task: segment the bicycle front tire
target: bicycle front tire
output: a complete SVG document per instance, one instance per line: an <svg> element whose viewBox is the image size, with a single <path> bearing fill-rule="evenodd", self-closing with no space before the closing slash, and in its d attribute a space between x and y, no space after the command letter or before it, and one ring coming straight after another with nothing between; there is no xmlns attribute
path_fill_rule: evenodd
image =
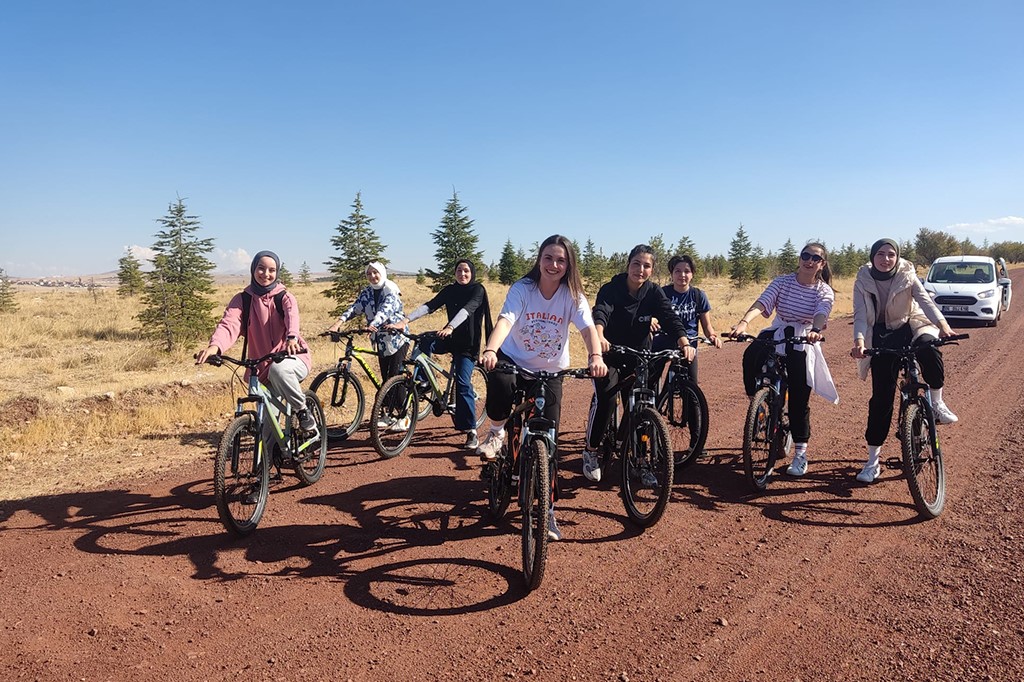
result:
<svg viewBox="0 0 1024 682"><path fill-rule="evenodd" d="M511 500L512 490L512 476L515 465L511 450L511 437L507 435L496 460L485 465L487 481L488 510L492 519L499 520L504 517Z"/></svg>
<svg viewBox="0 0 1024 682"><path fill-rule="evenodd" d="M400 454L410 443L414 434L418 418L418 413L416 407L418 398L414 383L408 375L402 374L390 378L381 387L377 394L371 413L370 426L371 442L375 450L384 458L392 458ZM403 423L407 419L407 428Z"/></svg>
<svg viewBox="0 0 1024 682"><path fill-rule="evenodd" d="M321 478L325 468L327 449L327 438L325 437L324 414L319 398L312 390L305 391L306 409L313 418L321 435L320 440L314 443L302 452L297 451L302 444L299 440L297 432L293 430L292 435L292 444L295 473L305 487L314 484Z"/></svg>
<svg viewBox="0 0 1024 682"><path fill-rule="evenodd" d="M944 507L945 493L945 478L941 451L935 431L934 422L934 414L930 406L922 397L906 406L903 419L900 423L900 430L903 467L910 492L919 513L923 518L932 519L938 517Z"/></svg>
<svg viewBox="0 0 1024 682"><path fill-rule="evenodd" d="M547 520L550 507L550 489L548 451L547 444L538 438L534 438L527 446L527 464L525 474L521 477L522 493L522 567L527 590L531 591L539 587L542 582L545 570L548 544L547 527Z"/></svg>
<svg viewBox="0 0 1024 682"><path fill-rule="evenodd" d="M247 414L238 416L229 424L222 437L215 460L214 479L214 493L217 510L222 523L229 532L241 537L249 535L256 529L264 513L268 501L270 464L268 454L262 451L259 430L254 416Z"/></svg>
<svg viewBox="0 0 1024 682"><path fill-rule="evenodd" d="M327 439L334 441L344 440L352 436L362 422L366 406L365 392L360 380L346 368L335 368L320 373L311 384L311 389L319 398L324 414Z"/></svg>
<svg viewBox="0 0 1024 682"><path fill-rule="evenodd" d="M761 387L752 398L749 405L745 423L743 446L743 459L745 475L749 485L757 493L765 490L772 474L776 456L776 446L775 442L778 425L777 417L773 412L774 391L769 387Z"/></svg>
<svg viewBox="0 0 1024 682"><path fill-rule="evenodd" d="M698 385L689 379L679 379L676 383L664 396L659 407L659 412L664 416L671 436L675 457L676 474L683 467L693 464L702 455L709 428L709 410L706 397Z"/></svg>
<svg viewBox="0 0 1024 682"><path fill-rule="evenodd" d="M673 481L674 459L671 449L669 433L662 416L653 407L643 407L636 416L631 418L630 429L623 444L621 492L627 515L633 523L644 528L652 526L661 519L669 501Z"/></svg>

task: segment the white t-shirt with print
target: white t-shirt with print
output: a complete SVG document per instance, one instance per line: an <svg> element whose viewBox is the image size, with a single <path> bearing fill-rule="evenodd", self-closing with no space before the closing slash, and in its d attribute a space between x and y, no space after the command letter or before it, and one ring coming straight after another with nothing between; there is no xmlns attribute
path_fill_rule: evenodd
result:
<svg viewBox="0 0 1024 682"><path fill-rule="evenodd" d="M516 365L535 371L555 371L569 367L569 327L570 321L579 331L594 325L590 304L582 294L574 300L567 285L561 284L551 299L545 299L536 284L529 280L519 280L510 287L499 317L504 318L512 324L512 329L500 348Z"/></svg>

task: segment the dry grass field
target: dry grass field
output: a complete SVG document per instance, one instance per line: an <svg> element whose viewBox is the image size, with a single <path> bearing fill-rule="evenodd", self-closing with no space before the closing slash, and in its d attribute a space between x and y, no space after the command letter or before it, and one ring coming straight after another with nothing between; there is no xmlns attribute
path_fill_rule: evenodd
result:
<svg viewBox="0 0 1024 682"><path fill-rule="evenodd" d="M201 344L167 354L139 335L135 318L140 301L118 297L113 289L49 289L24 286L17 291L18 312L0 316L0 343L7 351L0 360L0 439L0 499L14 499L51 489L56 479L68 487L92 487L110 479L109 466L92 467L91 462L111 463L122 475L174 465L175 455L168 455L168 434L175 434L182 443L183 434L212 434L222 429L234 406L234 398L243 388L226 368L196 367L191 357ZM293 287L302 311L302 332L311 344L315 373L336 363L339 347L316 336L330 325L333 303L321 294L322 286ZM697 285L706 291L713 306L712 319L719 333L726 331L761 291L762 284L737 291L726 279L705 279ZM399 279L408 311L431 298L430 289L411 278ZM851 313L852 280L835 282L839 290L834 317ZM245 283L241 280L219 285L216 296L218 312ZM413 332L437 328L444 322L442 310L413 324ZM507 286L487 284L493 312L499 311ZM586 356L580 336L573 334L571 350L574 364L581 364ZM183 448L182 458L196 456Z"/></svg>

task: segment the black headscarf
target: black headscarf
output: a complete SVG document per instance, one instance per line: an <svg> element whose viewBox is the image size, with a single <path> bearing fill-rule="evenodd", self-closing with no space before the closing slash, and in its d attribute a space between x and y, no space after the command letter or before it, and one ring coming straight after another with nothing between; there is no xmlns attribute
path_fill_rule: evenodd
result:
<svg viewBox="0 0 1024 682"><path fill-rule="evenodd" d="M259 296L265 295L274 289L279 283L276 274L274 281L268 286L260 285L255 279L254 274L260 260L264 257L271 257L275 262L278 272L280 271L281 262L279 258L274 252L268 250L264 250L257 253L254 257L250 267L250 272L251 276L250 287L253 292Z"/></svg>
<svg viewBox="0 0 1024 682"><path fill-rule="evenodd" d="M876 241L872 246L870 250L870 273L873 279L882 281L891 279L896 273L899 268L900 249L898 243L894 240L888 238L884 238ZM874 264L874 257L883 245L889 245L895 250L897 258L896 262L890 271L884 272L877 269Z"/></svg>
<svg viewBox="0 0 1024 682"><path fill-rule="evenodd" d="M485 339L490 336L493 326L487 293L482 284L476 281L475 263L467 259L459 259L455 265L455 270L462 262L467 265L471 273L470 281L464 285L457 282L453 283L449 300L449 309L455 312L464 307L475 294L478 286L483 293L483 299L476 311L475 318L479 315L483 317L485 328Z"/></svg>

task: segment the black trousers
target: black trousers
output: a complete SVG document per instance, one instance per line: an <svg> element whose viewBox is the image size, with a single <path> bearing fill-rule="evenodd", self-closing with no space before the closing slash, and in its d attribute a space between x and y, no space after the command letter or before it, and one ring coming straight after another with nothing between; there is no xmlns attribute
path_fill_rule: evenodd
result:
<svg viewBox="0 0 1024 682"><path fill-rule="evenodd" d="M872 387L872 395L869 401L867 425L865 433L865 438L869 446L881 446L888 436L893 418L895 390L898 378L899 360L894 356L888 355L872 356L870 364ZM915 354L921 371L921 378L932 388L941 388L944 384L944 366L941 350L932 346L919 347L923 341L934 340L935 336L924 334L912 344L918 347ZM905 325L905 329L895 330L879 344L877 331L874 336L876 347L900 347L910 343L911 335L909 325Z"/></svg>
<svg viewBox="0 0 1024 682"><path fill-rule="evenodd" d="M809 402L811 389L806 380L806 352L789 348L785 357L785 363L788 380L788 409L791 432L794 442L807 443L811 434L811 427ZM761 343L760 339L771 340L773 332L769 330L761 333L758 337L759 341L751 342L744 352L742 361L744 386L748 396L753 396L757 388L756 380L763 366L771 354L775 352L775 346L769 343Z"/></svg>
<svg viewBox="0 0 1024 682"><path fill-rule="evenodd" d="M514 393L520 386L529 393L536 381L525 380L521 376L489 371L487 378L487 389L486 411L488 418L494 421L502 421L507 419L511 412ZM555 424L556 434L559 430L560 408L562 393L562 378L549 382L546 394L546 402L543 414ZM498 362L511 362L505 354L499 351L497 356Z"/></svg>

